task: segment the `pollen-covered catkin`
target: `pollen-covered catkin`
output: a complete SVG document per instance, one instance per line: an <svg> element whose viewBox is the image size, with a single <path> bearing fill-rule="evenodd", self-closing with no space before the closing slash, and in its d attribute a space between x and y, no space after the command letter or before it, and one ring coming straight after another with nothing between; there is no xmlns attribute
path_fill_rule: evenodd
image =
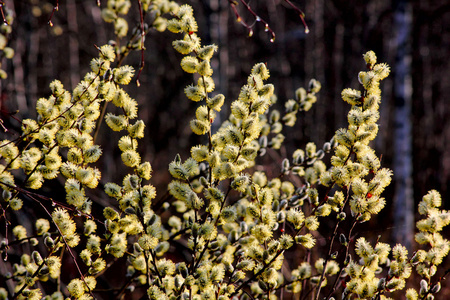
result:
<svg viewBox="0 0 450 300"><path fill-rule="evenodd" d="M270 61L255 64L233 98L227 100L216 89L215 69L222 59L214 58L218 46L203 44L193 7L168 0L106 0L101 9L101 17L110 24L116 35L107 45L96 47L99 56L90 59L88 72L69 92L58 79L50 83L50 96L38 99L36 105L37 119L23 119L17 140L0 140L0 204L7 237L0 242L0 250L5 259L7 288L0 288L0 298L43 299L93 299L111 288L109 278L115 269L125 271L114 283L118 283L116 297L131 297L146 294L149 299L256 299L297 298L303 296L353 299L388 298L391 292L403 289L412 275L422 277L419 285L406 291L406 299L431 298L442 289L440 266L450 251L450 243L441 232L450 224L450 213L442 209L442 197L434 190L425 195L419 205L421 220L416 223L418 250L413 253L401 245L393 246L364 235L359 226L381 211L388 202L382 195L393 177L392 171L382 166L382 160L369 143L378 135L381 98L381 81L389 75L389 66L378 61L372 50L362 55L367 68L357 75L360 86L343 89L341 96L348 106L347 126L336 131L331 140L324 142L301 141L295 148L285 147L286 126L291 127L320 100L321 83L312 78L306 87L297 89L275 109L277 99L275 86L268 82ZM168 166L167 175L174 179L164 188L164 172L154 172L147 158L160 159L142 151L150 142L143 138L148 129L139 117L142 95L132 98L124 86L133 82L136 66L125 65L126 57L135 50L144 52L154 31L163 32L167 29L174 34L173 51L180 58L180 67L192 80L183 90L187 99L194 101L195 117L188 123L196 141L187 153L180 152ZM8 45L11 26L5 23L0 29L0 48L7 59L14 55ZM107 123L107 137L116 143L115 152L97 143L105 138L96 138L102 122ZM31 219L35 208L44 213L36 220L17 225L22 209ZM129 23L127 13L134 10L140 12L141 22ZM265 23L267 32L272 30L251 8L250 3L244 7L254 14L255 25ZM285 256L296 253L297 266L286 267ZM120 155L121 164L110 167L110 153ZM62 271L70 264L79 273L68 277ZM142 63L138 77L144 78L149 68ZM148 180L154 180L159 186L160 197ZM10 22L11 14L4 6L5 18ZM238 15L242 10L230 2ZM258 28L250 24L252 35Z"/></svg>

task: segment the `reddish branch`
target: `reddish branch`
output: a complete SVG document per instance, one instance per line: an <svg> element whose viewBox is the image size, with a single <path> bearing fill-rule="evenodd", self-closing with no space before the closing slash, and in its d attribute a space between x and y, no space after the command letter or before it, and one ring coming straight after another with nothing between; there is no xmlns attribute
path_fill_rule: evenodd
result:
<svg viewBox="0 0 450 300"><path fill-rule="evenodd" d="M48 24L51 26L53 26L52 19L53 16L56 10L57 12L59 9L59 0L56 0L56 2L55 6L54 6L48 21Z"/></svg>
<svg viewBox="0 0 450 300"><path fill-rule="evenodd" d="M249 4L244 1L245 0L240 0L240 1L250 13L254 16L255 20L252 25L250 25L244 21L243 20L238 11L236 7L238 4L238 2L233 0L229 0L229 2L238 22L240 22L243 26L247 28L249 32L249 36L253 36L253 28L257 22L259 22L263 23L265 27L265 31L270 33L272 37L269 41L274 42L275 40L275 32L270 28L269 24L253 11Z"/></svg>
<svg viewBox="0 0 450 300"><path fill-rule="evenodd" d="M9 25L7 20L6 19L3 8L4 4L5 5L4 1L0 1L0 10L1 16L3 20L3 23L7 25Z"/></svg>
<svg viewBox="0 0 450 300"><path fill-rule="evenodd" d="M305 33L309 33L309 27L308 27L304 18L305 18L305 15L303 11L301 10L290 1L288 0L283 0L296 11L301 19L303 24L305 28Z"/></svg>
<svg viewBox="0 0 450 300"><path fill-rule="evenodd" d="M270 27L268 23L257 14L253 10L249 4L243 0L239 0L244 6L250 14L252 14L255 19L255 21L251 24L246 23L242 18L237 9L237 5L239 4L237 0L228 0L238 22L248 29L249 33L249 37L253 35L253 28L257 22L263 23L265 27L265 31L270 33L272 37L269 41L274 42L275 40L275 33ZM297 12L305 28L305 33L309 33L309 28L306 23L305 19L305 15L303 11L296 6L289 0L284 0L287 4Z"/></svg>

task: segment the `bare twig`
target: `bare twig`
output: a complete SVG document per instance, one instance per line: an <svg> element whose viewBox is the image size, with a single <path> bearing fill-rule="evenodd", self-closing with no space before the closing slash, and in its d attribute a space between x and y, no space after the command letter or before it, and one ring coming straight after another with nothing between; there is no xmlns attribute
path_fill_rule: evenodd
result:
<svg viewBox="0 0 450 300"><path fill-rule="evenodd" d="M305 15L303 11L301 10L290 1L288 0L283 0L296 11L301 19L302 22L305 28L305 33L308 34L309 32L309 27L308 27L304 18L305 18Z"/></svg>
<svg viewBox="0 0 450 300"><path fill-rule="evenodd" d="M249 34L250 38L253 34L253 27L257 24L255 23L261 22L265 27L265 31L272 35L270 41L273 42L275 41L275 33L270 27L268 23L257 14L255 13L248 3L247 4L244 0L240 0L240 1L250 13L254 16L255 20L252 24L249 24L244 21L243 20L236 7L238 3L238 2L233 0L229 0L229 2L238 22L248 29Z"/></svg>
<svg viewBox="0 0 450 300"><path fill-rule="evenodd" d="M3 24L9 25L7 20L6 19L3 8L5 5L4 1L0 1L0 10L1 16L3 20Z"/></svg>
<svg viewBox="0 0 450 300"><path fill-rule="evenodd" d="M52 19L55 12L56 11L60 10L59 9L59 0L56 0L56 3L53 8L50 16L48 22L48 23L52 28L53 24Z"/></svg>

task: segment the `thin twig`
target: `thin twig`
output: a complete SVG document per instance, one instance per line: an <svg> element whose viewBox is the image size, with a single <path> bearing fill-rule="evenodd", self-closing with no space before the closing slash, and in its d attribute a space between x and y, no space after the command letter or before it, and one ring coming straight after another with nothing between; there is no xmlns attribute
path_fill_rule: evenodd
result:
<svg viewBox="0 0 450 300"><path fill-rule="evenodd" d="M52 10L51 14L49 18L48 23L52 28L53 25L52 18L56 10L57 12L59 9L59 0L56 0L56 3Z"/></svg>
<svg viewBox="0 0 450 300"><path fill-rule="evenodd" d="M290 1L288 0L284 0L287 4L291 6L298 14L301 19L302 22L305 28L305 33L308 34L310 30L309 29L304 18L305 18L305 15L303 11L301 10Z"/></svg>
<svg viewBox="0 0 450 300"><path fill-rule="evenodd" d="M3 20L3 24L9 25L9 24L5 16L3 8L5 5L4 1L0 1L0 10L1 16Z"/></svg>
<svg viewBox="0 0 450 300"><path fill-rule="evenodd" d="M243 0L240 0L240 1L250 13L254 16L255 20L251 25L250 25L244 21L243 20L236 7L237 3L237 1L232 0L228 0L234 13L236 17L237 22L241 23L242 25L248 29L250 38L253 34L253 28L256 24L256 23L260 22L264 24L265 30L264 28L265 31L270 33L271 37L270 42L274 42L276 37L275 33L270 27L268 23L257 14L253 10L250 5Z"/></svg>
<svg viewBox="0 0 450 300"><path fill-rule="evenodd" d="M96 299L86 281L84 276L74 255L71 248L69 247L67 242L59 227L54 220L51 214L48 210L42 203L42 202L37 199L30 194L32 193L28 193L27 196L31 199L39 204L50 217L53 223L56 227L63 241L67 248L67 250L72 258L73 261L75 265L82 280L88 289L90 295L95 299ZM18 294L19 296L21 294L17 293L13 296L13 299L17 298Z"/></svg>

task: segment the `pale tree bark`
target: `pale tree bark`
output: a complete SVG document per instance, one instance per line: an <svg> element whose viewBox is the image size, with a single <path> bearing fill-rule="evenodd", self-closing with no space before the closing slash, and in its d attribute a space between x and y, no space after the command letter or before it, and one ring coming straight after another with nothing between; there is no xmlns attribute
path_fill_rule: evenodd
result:
<svg viewBox="0 0 450 300"><path fill-rule="evenodd" d="M395 121L394 138L394 150L393 167L395 184L394 207L394 228L393 237L395 241L404 245L410 252L412 249L412 244L414 233L414 205L412 171L412 118L411 109L412 101L411 97L412 93L411 68L411 50L410 39L412 24L412 8L409 0L394 0L394 42L396 52L394 70Z"/></svg>
<svg viewBox="0 0 450 300"><path fill-rule="evenodd" d="M220 50L218 54L212 57L211 64L214 69L213 78L216 83L216 90L224 95L228 94L228 71L227 67L229 63L229 56L227 44L228 44L228 23L229 5L226 1L214 0L209 0L208 5L209 14L208 15L209 31L210 43L218 46ZM217 131L219 125L225 117L223 110L222 113L218 113L215 121L212 125L213 132Z"/></svg>

